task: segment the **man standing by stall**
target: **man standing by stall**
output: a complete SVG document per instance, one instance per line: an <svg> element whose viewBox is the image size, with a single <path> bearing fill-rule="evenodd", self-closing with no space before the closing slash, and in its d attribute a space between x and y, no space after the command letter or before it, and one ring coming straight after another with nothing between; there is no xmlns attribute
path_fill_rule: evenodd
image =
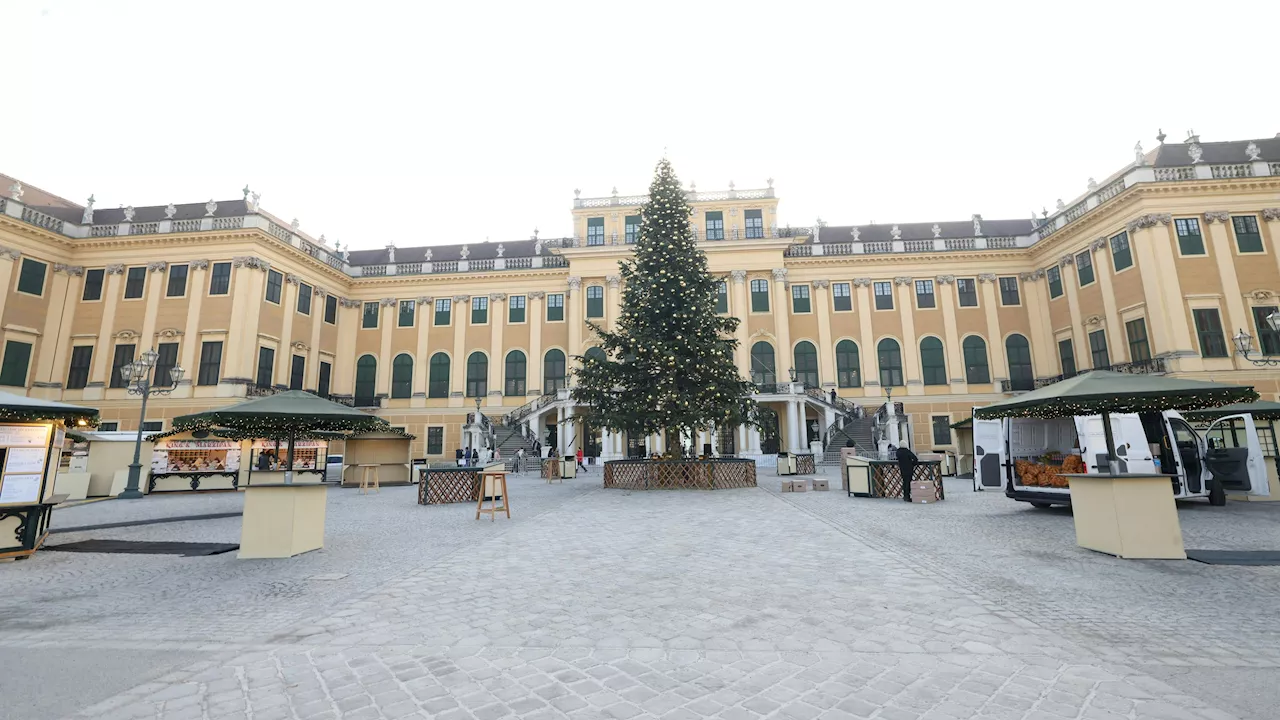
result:
<svg viewBox="0 0 1280 720"><path fill-rule="evenodd" d="M902 481L903 495L905 501L911 502L911 482L914 476L915 467L919 464L918 458L912 450L904 446L896 448L895 455L899 468Z"/></svg>

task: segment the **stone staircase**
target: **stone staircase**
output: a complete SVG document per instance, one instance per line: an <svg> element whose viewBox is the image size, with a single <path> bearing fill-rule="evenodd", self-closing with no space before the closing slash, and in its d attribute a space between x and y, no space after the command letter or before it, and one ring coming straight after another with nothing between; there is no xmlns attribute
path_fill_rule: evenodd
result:
<svg viewBox="0 0 1280 720"><path fill-rule="evenodd" d="M513 470L516 454L519 449L524 448L526 457L531 463L534 458L533 443L522 434L520 425L508 426L494 422L493 427L495 440L505 467L509 471Z"/></svg>
<svg viewBox="0 0 1280 720"><path fill-rule="evenodd" d="M828 440L821 462L839 465L841 449L848 446L848 442L851 438L861 454L875 453L875 444L873 434L874 416L867 415L861 418L846 418L843 428L831 427L828 433Z"/></svg>

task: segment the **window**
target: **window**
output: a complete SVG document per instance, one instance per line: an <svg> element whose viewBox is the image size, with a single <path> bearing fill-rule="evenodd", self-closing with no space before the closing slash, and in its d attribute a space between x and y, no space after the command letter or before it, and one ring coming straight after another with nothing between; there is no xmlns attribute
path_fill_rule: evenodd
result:
<svg viewBox="0 0 1280 720"><path fill-rule="evenodd" d="M312 286L305 283L299 283L299 288L296 309L298 313L309 316L311 313L313 290Z"/></svg>
<svg viewBox="0 0 1280 720"><path fill-rule="evenodd" d="M1261 253L1264 249L1256 216L1232 216L1232 225L1236 236L1237 246L1240 253Z"/></svg>
<svg viewBox="0 0 1280 720"><path fill-rule="evenodd" d="M705 236L707 240L724 240L724 232L723 213L720 211L709 211L705 213L705 223L706 229Z"/></svg>
<svg viewBox="0 0 1280 720"><path fill-rule="evenodd" d="M481 352L476 351L470 355L467 362L466 397L483 397L487 395L487 357Z"/></svg>
<svg viewBox="0 0 1280 720"><path fill-rule="evenodd" d="M186 295L187 282L189 271L189 266L185 264L168 265L168 279L166 289L166 297L181 297Z"/></svg>
<svg viewBox="0 0 1280 720"><path fill-rule="evenodd" d="M1116 273L1133 265L1132 253L1127 232L1122 232L1110 238L1110 244L1114 269Z"/></svg>
<svg viewBox="0 0 1280 720"><path fill-rule="evenodd" d="M934 446L950 445L952 440L951 435L950 420L950 416L931 416L932 441Z"/></svg>
<svg viewBox="0 0 1280 720"><path fill-rule="evenodd" d="M719 314L724 314L728 313L728 290L726 281L716 281L715 286L715 312Z"/></svg>
<svg viewBox="0 0 1280 720"><path fill-rule="evenodd" d="M228 262L218 262L212 264L212 270L210 276L210 282L209 295L225 295L229 293L229 288L231 276L232 263Z"/></svg>
<svg viewBox="0 0 1280 720"><path fill-rule="evenodd" d="M998 280L1002 306L1016 306L1020 305L1020 295L1017 277L1000 277ZM1059 294L1061 291L1060 282L1059 284Z"/></svg>
<svg viewBox="0 0 1280 720"><path fill-rule="evenodd" d="M875 298L875 310L892 310L894 306L893 297L893 290L891 282L883 281L873 283L873 290Z"/></svg>
<svg viewBox="0 0 1280 720"><path fill-rule="evenodd" d="M630 215L625 217L624 225L625 235L625 243L632 244L638 242L641 232L642 217L639 215Z"/></svg>
<svg viewBox="0 0 1280 720"><path fill-rule="evenodd" d="M380 309L380 304L377 300L363 303L362 325L362 329L374 329L378 328Z"/></svg>
<svg viewBox="0 0 1280 720"><path fill-rule="evenodd" d="M96 429L101 432L117 432L120 424L116 421L111 421L109 422L100 422Z"/></svg>
<svg viewBox="0 0 1280 720"><path fill-rule="evenodd" d="M837 343L835 350L836 356L837 385L842 388L860 387L860 364L858 347L852 340L843 340Z"/></svg>
<svg viewBox="0 0 1280 720"><path fill-rule="evenodd" d="M548 322L564 321L564 295L561 293L547 294L546 318Z"/></svg>
<svg viewBox="0 0 1280 720"><path fill-rule="evenodd" d="M322 397L328 397L330 390L330 384L332 368L331 363L322 360L319 365L317 388L316 393Z"/></svg>
<svg viewBox="0 0 1280 720"><path fill-rule="evenodd" d="M818 387L820 383L817 352L814 346L809 341L802 341L795 346L794 353L794 361L797 381L803 383L805 387Z"/></svg>
<svg viewBox="0 0 1280 720"><path fill-rule="evenodd" d="M1034 377L1029 343L1026 337L1019 334L1012 334L1006 340L1006 354L1009 366L1010 380L1010 389L1017 391L1028 391L1034 389Z"/></svg>
<svg viewBox="0 0 1280 720"><path fill-rule="evenodd" d="M289 390L302 390L305 378L306 356L296 354L292 356L291 362Z"/></svg>
<svg viewBox="0 0 1280 720"><path fill-rule="evenodd" d="M282 294L283 274L274 270L268 270L265 294L265 301L280 305Z"/></svg>
<svg viewBox="0 0 1280 720"><path fill-rule="evenodd" d="M604 217L588 218L587 233L587 246L599 246L604 245Z"/></svg>
<svg viewBox="0 0 1280 720"><path fill-rule="evenodd" d="M552 393L567 386L566 370L566 362L564 353L556 348L545 353L544 360L544 393Z"/></svg>
<svg viewBox="0 0 1280 720"><path fill-rule="evenodd" d="M154 373L154 384L159 387L174 387L175 382L171 374L172 369L177 366L179 343L160 343L157 348L157 358Z"/></svg>
<svg viewBox="0 0 1280 720"><path fill-rule="evenodd" d="M18 292L39 296L43 295L43 288L47 266L46 263L23 257L17 287Z"/></svg>
<svg viewBox="0 0 1280 720"><path fill-rule="evenodd" d="M1064 378L1069 378L1075 376L1077 372L1072 341L1068 338L1058 342L1058 349L1062 374Z"/></svg>
<svg viewBox="0 0 1280 720"><path fill-rule="evenodd" d="M377 361L374 356L366 354L360 357L357 362L354 390L355 405L359 407L368 407L376 404L376 389Z"/></svg>
<svg viewBox="0 0 1280 720"><path fill-rule="evenodd" d="M745 218L745 236L749 239L764 238L764 232L762 214L762 210L758 209L749 209L744 212Z"/></svg>
<svg viewBox="0 0 1280 720"><path fill-rule="evenodd" d="M1108 369L1110 365L1109 355L1106 338L1105 330L1097 330L1088 334L1088 339L1090 347L1091 359L1093 369Z"/></svg>
<svg viewBox="0 0 1280 720"><path fill-rule="evenodd" d="M1280 355L1280 332L1272 330L1267 320L1269 316L1277 311L1277 307L1273 306L1251 308L1261 351L1264 356Z"/></svg>
<svg viewBox="0 0 1280 720"><path fill-rule="evenodd" d="M769 312L769 292L768 281L763 279L755 279L750 281L751 307L751 312Z"/></svg>
<svg viewBox="0 0 1280 720"><path fill-rule="evenodd" d="M416 300L400 300L398 304L398 316L397 323L398 327L413 327L415 322L416 310L417 303Z"/></svg>
<svg viewBox="0 0 1280 720"><path fill-rule="evenodd" d="M810 294L810 289L808 285L792 284L791 290L793 306L792 313L809 313L811 309Z"/></svg>
<svg viewBox="0 0 1280 720"><path fill-rule="evenodd" d="M1218 309L1194 309L1193 315L1203 357L1229 357L1221 323Z"/></svg>
<svg viewBox="0 0 1280 720"><path fill-rule="evenodd" d="M508 318L509 323L525 323L526 300L526 296L522 295L513 295L508 298L508 307L509 311Z"/></svg>
<svg viewBox="0 0 1280 720"><path fill-rule="evenodd" d="M124 388L128 387L128 381L121 374L121 370L127 365L134 361L135 351L135 346L132 344L117 344L114 349L112 367L108 383L108 388Z"/></svg>
<svg viewBox="0 0 1280 720"><path fill-rule="evenodd" d="M437 352L430 358L429 365L428 398L447 398L449 393L450 358L444 352Z"/></svg>
<svg viewBox="0 0 1280 720"><path fill-rule="evenodd" d="M439 298L435 300L433 325L438 326L447 326L451 324L451 316L452 300L449 298Z"/></svg>
<svg viewBox="0 0 1280 720"><path fill-rule="evenodd" d="M336 296L330 295L325 296L324 322L328 324L336 324L336 315L338 303Z"/></svg>
<svg viewBox="0 0 1280 720"><path fill-rule="evenodd" d="M886 337L877 344L877 356L881 386L892 387L903 386L903 381L902 363L900 347L897 341Z"/></svg>
<svg viewBox="0 0 1280 720"><path fill-rule="evenodd" d="M750 353L750 363L751 381L758 386L773 386L777 384L775 357L772 345L764 341L758 341L752 347ZM776 389L766 389L761 392L774 392Z"/></svg>
<svg viewBox="0 0 1280 720"><path fill-rule="evenodd" d="M936 308L936 301L934 289L934 282L931 280L916 280L914 284L916 293L917 307L921 309Z"/></svg>
<svg viewBox="0 0 1280 720"><path fill-rule="evenodd" d="M517 349L508 353L505 360L504 389L504 396L524 396L526 392L526 376L527 364L525 354Z"/></svg>
<svg viewBox="0 0 1280 720"><path fill-rule="evenodd" d="M603 350L603 349L597 346L589 347L584 356L584 362L603 362L607 360L607 356Z"/></svg>
<svg viewBox="0 0 1280 720"><path fill-rule="evenodd" d="M1129 360L1136 362L1150 360L1151 355L1144 318L1140 318L1127 322L1125 325L1129 348Z"/></svg>
<svg viewBox="0 0 1280 720"><path fill-rule="evenodd" d="M962 348L965 367L966 382L972 384L986 384L991 382L989 368L986 343L984 339L971 334L962 341Z"/></svg>
<svg viewBox="0 0 1280 720"><path fill-rule="evenodd" d="M601 286L589 286L586 290L586 314L587 318L604 318L604 288Z"/></svg>
<svg viewBox="0 0 1280 720"><path fill-rule="evenodd" d="M1197 218L1175 219L1174 224L1181 255L1205 255L1206 253L1200 226Z"/></svg>
<svg viewBox="0 0 1280 720"><path fill-rule="evenodd" d="M944 385L948 384L945 362L945 354L942 341L935 337L925 337L920 343L921 360L923 375L923 381L925 385Z"/></svg>
<svg viewBox="0 0 1280 720"><path fill-rule="evenodd" d="M274 349L260 346L256 377L256 385L261 388L271 388L273 383L274 363Z"/></svg>
<svg viewBox="0 0 1280 720"><path fill-rule="evenodd" d="M489 300L487 296L476 296L471 299L471 325L483 325L488 323L488 304Z"/></svg>
<svg viewBox="0 0 1280 720"><path fill-rule="evenodd" d="M220 377L220 367L223 345L222 341L207 341L202 343L197 380L197 384L203 386L217 385Z"/></svg>
<svg viewBox="0 0 1280 720"><path fill-rule="evenodd" d="M838 312L852 310L851 288L849 283L842 282L832 283L833 309Z"/></svg>
<svg viewBox="0 0 1280 720"><path fill-rule="evenodd" d="M132 267L127 269L124 299L138 299L143 297L145 288L147 269L146 267Z"/></svg>
<svg viewBox="0 0 1280 720"><path fill-rule="evenodd" d="M105 271L102 269L91 269L86 271L82 296L82 301L97 301L101 299L103 287Z"/></svg>
<svg viewBox="0 0 1280 720"><path fill-rule="evenodd" d="M87 386L94 347L90 345L73 346L67 382L67 389L82 389Z"/></svg>
<svg viewBox="0 0 1280 720"><path fill-rule="evenodd" d="M1093 283L1095 278L1091 252L1087 250L1075 256L1079 287L1083 288Z"/></svg>
<svg viewBox="0 0 1280 720"><path fill-rule="evenodd" d="M392 372L391 399L406 399L412 397L413 375L414 362L412 356L406 353L400 353L393 359Z"/></svg>
<svg viewBox="0 0 1280 720"><path fill-rule="evenodd" d="M428 427L427 432L427 447L426 451L428 455L439 455L443 454L443 441L444 427Z"/></svg>
<svg viewBox="0 0 1280 720"><path fill-rule="evenodd" d="M10 340L5 343L3 362L0 366L0 385L25 387L27 380L32 344Z"/></svg>
<svg viewBox="0 0 1280 720"><path fill-rule="evenodd" d="M158 432L163 431L163 421L145 421L141 423L141 430L144 432Z"/></svg>
<svg viewBox="0 0 1280 720"><path fill-rule="evenodd" d="M976 281L972 278L960 278L956 280L959 305L961 307L978 307L978 300L976 288Z"/></svg>
<svg viewBox="0 0 1280 720"><path fill-rule="evenodd" d="M1050 298L1057 298L1062 296L1063 292L1063 288L1061 280L1061 274L1059 269L1056 265L1046 269L1046 277L1048 282Z"/></svg>

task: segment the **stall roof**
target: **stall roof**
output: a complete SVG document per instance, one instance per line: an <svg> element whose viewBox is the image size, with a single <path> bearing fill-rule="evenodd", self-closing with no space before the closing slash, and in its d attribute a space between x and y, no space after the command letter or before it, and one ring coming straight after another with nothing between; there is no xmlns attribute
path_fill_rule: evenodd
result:
<svg viewBox="0 0 1280 720"><path fill-rule="evenodd" d="M1280 403L1271 401L1259 401L1251 403L1239 403L1203 410L1191 411L1185 414L1198 419L1202 418L1207 419L1239 414L1249 414L1258 419L1269 420L1280 420Z"/></svg>
<svg viewBox="0 0 1280 720"><path fill-rule="evenodd" d="M1121 373L1111 371L1093 370L975 410L974 417L985 419L1008 417L1026 417L1051 418L1104 413L1124 413L1171 410L1192 410L1212 408L1233 403L1254 401L1259 397L1252 387L1206 382L1165 376Z"/></svg>
<svg viewBox="0 0 1280 720"><path fill-rule="evenodd" d="M38 398L33 398L0 391L0 421L17 422L34 422L56 420L75 422L83 419L90 424L95 423L99 413L97 409Z"/></svg>
<svg viewBox="0 0 1280 720"><path fill-rule="evenodd" d="M973 417L969 417L964 419L950 425L950 428L955 429L963 429L971 427L973 423Z"/></svg>

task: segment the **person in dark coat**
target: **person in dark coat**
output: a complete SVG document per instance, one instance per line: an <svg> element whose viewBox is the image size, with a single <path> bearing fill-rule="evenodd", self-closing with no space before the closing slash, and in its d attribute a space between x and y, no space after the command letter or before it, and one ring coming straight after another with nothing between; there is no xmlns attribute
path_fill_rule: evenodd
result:
<svg viewBox="0 0 1280 720"><path fill-rule="evenodd" d="M896 460L899 468L903 483L903 492L904 500L911 502L910 489L910 483L914 476L914 470L919 462L918 458L912 450L906 447L898 447L895 452Z"/></svg>

